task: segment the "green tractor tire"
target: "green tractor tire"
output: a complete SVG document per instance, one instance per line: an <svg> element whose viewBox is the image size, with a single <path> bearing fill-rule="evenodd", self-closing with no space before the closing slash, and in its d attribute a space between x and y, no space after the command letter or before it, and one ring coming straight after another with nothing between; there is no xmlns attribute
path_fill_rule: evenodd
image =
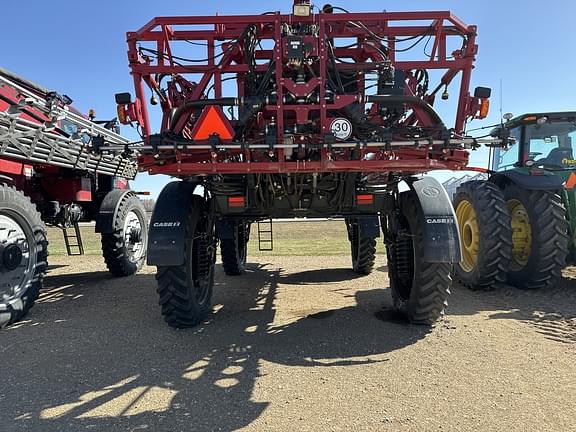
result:
<svg viewBox="0 0 576 432"><path fill-rule="evenodd" d="M461 241L461 247L463 258L461 262L455 265L455 274L461 283L472 290L491 290L506 282L506 276L512 255L512 236L510 219L503 193L495 184L488 181L477 180L464 183L458 187L454 199L454 207L458 221Z"/></svg>
<svg viewBox="0 0 576 432"><path fill-rule="evenodd" d="M555 191L539 190L526 190L514 184L508 184L504 190L504 196L511 219L512 235L512 254L508 274L508 283L522 289L534 289L551 287L557 284L561 278L561 270L565 267L568 254L568 226L565 209L560 196Z"/></svg>

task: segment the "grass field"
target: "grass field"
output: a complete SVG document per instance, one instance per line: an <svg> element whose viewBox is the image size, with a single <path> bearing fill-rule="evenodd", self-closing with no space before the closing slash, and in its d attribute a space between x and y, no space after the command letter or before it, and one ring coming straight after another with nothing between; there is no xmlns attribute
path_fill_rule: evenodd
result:
<svg viewBox="0 0 576 432"><path fill-rule="evenodd" d="M253 227L249 247L249 256L256 256L338 256L350 254L350 248L346 233L344 221L340 220L328 221L284 222L274 222L274 250L270 252L262 252L258 251L257 231L256 226ZM94 232L94 226L84 226L81 228L86 255L101 255L100 235ZM54 256L61 255L66 255L66 251L62 233L59 229L50 228L48 232L50 254ZM384 249L381 238L378 242L378 253L383 253Z"/></svg>

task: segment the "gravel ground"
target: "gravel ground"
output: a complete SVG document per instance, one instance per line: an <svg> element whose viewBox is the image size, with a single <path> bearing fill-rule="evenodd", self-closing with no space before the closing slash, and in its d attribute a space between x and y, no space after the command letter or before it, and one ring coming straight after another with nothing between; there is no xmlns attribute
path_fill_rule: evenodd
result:
<svg viewBox="0 0 576 432"><path fill-rule="evenodd" d="M229 279L218 266L215 294L215 313L209 321L193 330L177 331L166 326L159 315L152 267L131 278L110 279L99 256L77 258L53 257L44 293L26 321L0 331L0 352L3 374L0 396L0 431L226 431L230 430L321 431L473 431L576 431L576 281L569 270L563 285L546 292L522 292L508 287L494 293L474 293L455 286L447 316L432 331L408 325L386 309L390 303L385 261L379 260L375 273L358 279L349 271L349 257L268 257L250 265L246 276Z"/></svg>

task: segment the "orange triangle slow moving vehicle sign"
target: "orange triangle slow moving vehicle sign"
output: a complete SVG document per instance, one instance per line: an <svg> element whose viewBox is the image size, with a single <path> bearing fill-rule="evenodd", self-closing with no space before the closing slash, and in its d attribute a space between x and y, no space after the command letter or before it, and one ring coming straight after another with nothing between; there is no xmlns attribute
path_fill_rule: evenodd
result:
<svg viewBox="0 0 576 432"><path fill-rule="evenodd" d="M221 140L225 141L232 140L234 135L234 132L228 120L219 106L210 105L205 107L194 127L191 135L194 140L207 140L212 135L217 134Z"/></svg>
<svg viewBox="0 0 576 432"><path fill-rule="evenodd" d="M572 190L576 185L576 174L574 173L572 173L568 179L565 186L567 188L565 189Z"/></svg>

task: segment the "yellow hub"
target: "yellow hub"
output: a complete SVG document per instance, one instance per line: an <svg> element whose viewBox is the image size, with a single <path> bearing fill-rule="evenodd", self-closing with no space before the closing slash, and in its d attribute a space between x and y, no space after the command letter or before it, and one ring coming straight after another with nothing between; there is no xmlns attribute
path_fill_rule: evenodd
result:
<svg viewBox="0 0 576 432"><path fill-rule="evenodd" d="M458 222L461 241L461 246L463 259L460 264L463 271L468 272L473 271L477 264L480 240L478 226L476 211L470 202L463 199L458 205L456 209L456 215Z"/></svg>
<svg viewBox="0 0 576 432"><path fill-rule="evenodd" d="M521 202L515 199L511 199L506 203L511 216L512 236L512 243L513 247L512 252L512 257L511 270L518 271L527 265L530 256L532 241L532 232L529 217L526 209Z"/></svg>

